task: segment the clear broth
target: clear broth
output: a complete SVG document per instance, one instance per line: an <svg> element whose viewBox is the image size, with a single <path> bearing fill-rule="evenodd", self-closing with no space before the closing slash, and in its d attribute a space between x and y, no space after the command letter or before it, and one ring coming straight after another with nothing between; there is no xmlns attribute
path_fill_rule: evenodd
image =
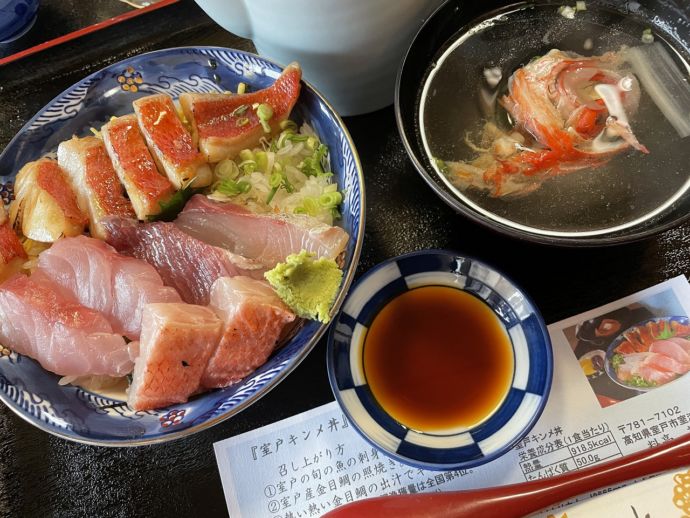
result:
<svg viewBox="0 0 690 518"><path fill-rule="evenodd" d="M497 101L507 90L507 81L514 71L554 48L589 56L641 45L641 37L648 24L612 11L598 10L588 2L586 11L576 13L574 20L559 15L556 5L523 7L485 21L450 41L439 53L437 63L432 64L420 101L419 129L432 163L434 157L446 160L471 160L478 155L463 142L466 135L476 139L485 123L490 120L503 128L511 128L507 114ZM477 189L457 190L439 171L439 176L456 195L485 216L511 226L547 235L597 235L642 223L687 189L690 177L690 141L681 139L642 87L638 112L630 119L635 136L651 150L648 156L633 150L625 151L603 166L564 174L545 181L537 191L524 195L497 198ZM660 34L654 33L655 40L664 44L686 78L690 67ZM491 68L500 68L503 77L493 90L487 88L484 71Z"/></svg>

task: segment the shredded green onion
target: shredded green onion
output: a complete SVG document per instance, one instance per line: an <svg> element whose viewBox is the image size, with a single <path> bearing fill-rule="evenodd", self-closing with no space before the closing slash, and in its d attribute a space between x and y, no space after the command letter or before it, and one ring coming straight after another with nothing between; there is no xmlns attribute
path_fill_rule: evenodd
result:
<svg viewBox="0 0 690 518"><path fill-rule="evenodd" d="M345 195L338 191L338 187L331 179L328 158L328 147L322 144L311 128L305 125L301 130L293 121L280 121L281 132L273 138L269 135L262 137L257 148L241 150L235 160L220 161L214 168L215 182L211 196L221 200L231 198L234 202L244 204L256 211L262 211L307 214L329 224L341 216L338 209ZM271 106L258 104L253 108L258 117L266 118L273 115Z"/></svg>
<svg viewBox="0 0 690 518"><path fill-rule="evenodd" d="M337 191L333 192L326 192L322 194L319 198L319 202L323 208L334 208L338 206L342 201L342 194Z"/></svg>
<svg viewBox="0 0 690 518"><path fill-rule="evenodd" d="M231 116L235 117L241 115L242 115L248 110L249 106L245 104L238 106L231 114Z"/></svg>
<svg viewBox="0 0 690 518"><path fill-rule="evenodd" d="M246 176L246 174L250 174L255 171L256 171L257 165L255 161L253 160L246 160L237 165L239 166L239 167Z"/></svg>
<svg viewBox="0 0 690 518"><path fill-rule="evenodd" d="M276 188L280 186L283 180L283 176L280 172L274 171L270 176L269 180L269 184L272 188Z"/></svg>
<svg viewBox="0 0 690 518"><path fill-rule="evenodd" d="M290 130L295 133L298 129L297 124L292 121L288 119L281 121L280 126L281 130Z"/></svg>
<svg viewBox="0 0 690 518"><path fill-rule="evenodd" d="M649 44L654 42L654 36L651 29L649 28L645 28L647 29L644 29L642 34L641 41L646 44Z"/></svg>
<svg viewBox="0 0 690 518"><path fill-rule="evenodd" d="M242 82L238 83L237 92L239 94L244 94L246 91L246 84Z"/></svg>
<svg viewBox="0 0 690 518"><path fill-rule="evenodd" d="M269 105L264 103L259 105L256 110L259 119L266 120L270 120L273 115L273 108Z"/></svg>
<svg viewBox="0 0 690 518"><path fill-rule="evenodd" d="M269 171L267 171L268 161L268 156L266 151L260 151L255 154L255 159L258 169L266 173Z"/></svg>
<svg viewBox="0 0 690 518"><path fill-rule="evenodd" d="M240 173L240 170L237 164L232 160L228 159L224 159L216 164L215 169L215 173L218 178L225 179L234 179L238 177Z"/></svg>
<svg viewBox="0 0 690 518"><path fill-rule="evenodd" d="M235 196L240 194L247 193L251 188L251 184L248 182L243 180L237 181L229 179L222 179L216 187L216 190L221 193L230 196Z"/></svg>
<svg viewBox="0 0 690 518"><path fill-rule="evenodd" d="M264 132L269 133L271 132L271 128L268 122L273 116L273 109L269 104L263 103L255 107L257 116L258 117L264 131Z"/></svg>

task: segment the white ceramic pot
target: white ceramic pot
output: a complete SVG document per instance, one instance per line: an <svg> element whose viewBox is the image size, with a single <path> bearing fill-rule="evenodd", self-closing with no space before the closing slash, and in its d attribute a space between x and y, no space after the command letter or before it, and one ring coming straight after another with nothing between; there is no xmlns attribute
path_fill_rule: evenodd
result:
<svg viewBox="0 0 690 518"><path fill-rule="evenodd" d="M195 0L211 18L228 31L253 40L259 54L284 65L296 60L302 65L305 79L316 86L334 106L341 115L352 115L370 112L388 105L393 101L395 76L402 57L422 23L444 0Z"/></svg>

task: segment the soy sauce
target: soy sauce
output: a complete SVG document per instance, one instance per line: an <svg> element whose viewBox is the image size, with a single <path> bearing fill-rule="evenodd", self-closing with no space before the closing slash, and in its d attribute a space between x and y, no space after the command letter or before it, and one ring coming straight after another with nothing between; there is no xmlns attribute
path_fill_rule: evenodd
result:
<svg viewBox="0 0 690 518"><path fill-rule="evenodd" d="M503 325L486 303L473 295L455 288L440 286L426 286L408 291L390 301L375 317L365 337L363 361L365 376L375 398L385 411L404 426L419 431L440 431L473 426L485 420L500 406L512 382L514 360L510 339Z"/></svg>

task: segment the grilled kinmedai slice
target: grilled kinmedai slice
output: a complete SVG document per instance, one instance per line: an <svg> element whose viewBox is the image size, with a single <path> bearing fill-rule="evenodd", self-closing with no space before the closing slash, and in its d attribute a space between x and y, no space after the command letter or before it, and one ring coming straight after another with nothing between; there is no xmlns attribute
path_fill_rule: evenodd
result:
<svg viewBox="0 0 690 518"><path fill-rule="evenodd" d="M58 150L58 163L67 174L76 193L79 206L89 216L89 227L91 235L104 240L104 233L100 223L101 219L107 216L118 216L135 218L135 214L131 204L124 196L124 190L113 167L102 140L95 137L75 138L60 143Z"/></svg>
<svg viewBox="0 0 690 518"><path fill-rule="evenodd" d="M0 204L0 283L21 269L23 262L27 259L27 255L17 235L11 226L4 205Z"/></svg>
<svg viewBox="0 0 690 518"><path fill-rule="evenodd" d="M10 207L10 220L16 228L20 228L23 235L38 242L53 242L64 236L75 236L83 233L88 220L78 205L76 196L65 173L54 160L43 158L27 164L20 170L15 179L15 198Z"/></svg>
<svg viewBox="0 0 690 518"><path fill-rule="evenodd" d="M114 168L128 195L138 219L145 220L150 216L158 214L162 210L161 203L167 201L175 191L167 178L160 174L142 135L139 129L136 117L133 113L112 120L101 128L101 134Z"/></svg>
<svg viewBox="0 0 690 518"><path fill-rule="evenodd" d="M270 87L252 93L232 95L218 93L214 94L183 93L180 97L180 102L186 118L191 123L194 139L208 162L217 162L226 158L233 158L243 149L257 146L261 137L279 131L281 122L287 119L299 96L300 90L301 70L298 64L294 63L289 65Z"/></svg>
<svg viewBox="0 0 690 518"><path fill-rule="evenodd" d="M160 170L164 171L171 183L179 190L191 182L194 187L206 187L212 182L212 171L193 142L190 134L180 120L172 100L168 95L158 94L139 99L133 102L134 109L139 123L139 127Z"/></svg>

